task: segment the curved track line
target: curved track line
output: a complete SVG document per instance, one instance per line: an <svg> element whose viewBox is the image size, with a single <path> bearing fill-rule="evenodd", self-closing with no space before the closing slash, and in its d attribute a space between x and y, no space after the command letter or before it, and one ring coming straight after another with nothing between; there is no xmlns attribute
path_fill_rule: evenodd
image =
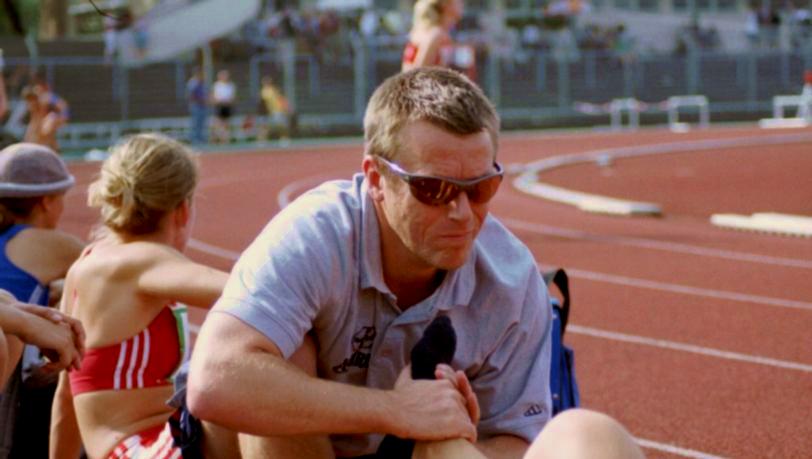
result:
<svg viewBox="0 0 812 459"><path fill-rule="evenodd" d="M560 167L589 162L605 163L615 158L624 158L675 153L698 152L744 146L777 145L812 141L812 134L806 133L782 134L770 136L698 140L678 142L656 143L626 147L617 147L592 150L580 153L559 155L545 158L526 164L523 172L512 181L514 188L525 193L545 199L574 206L584 210L602 211L626 215L647 214L660 214L659 206L653 203L639 202L590 194L549 185L539 180L539 173Z"/></svg>
<svg viewBox="0 0 812 459"><path fill-rule="evenodd" d="M614 244L700 256L788 267L806 269L812 269L812 260L806 260L771 256L709 248L684 244L621 236L612 236L602 235L566 228L562 228L528 222L512 218L500 218L501 221L512 228L548 235L572 239L586 240Z"/></svg>
<svg viewBox="0 0 812 459"><path fill-rule="evenodd" d="M190 238L187 243L187 248L189 248L204 253L215 256L234 262L238 260L241 254L240 252L230 250L217 246L209 244L194 238Z"/></svg>
<svg viewBox="0 0 812 459"><path fill-rule="evenodd" d="M277 196L277 202L281 210L284 208L292 201L292 197L297 189L313 184L312 182L320 183L327 180L336 178L332 175L320 174L321 175L310 176L291 182L281 189Z"/></svg>

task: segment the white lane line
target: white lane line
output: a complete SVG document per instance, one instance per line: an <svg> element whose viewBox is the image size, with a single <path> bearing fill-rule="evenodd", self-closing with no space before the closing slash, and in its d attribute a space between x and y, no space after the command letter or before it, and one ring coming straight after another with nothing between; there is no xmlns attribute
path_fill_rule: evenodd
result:
<svg viewBox="0 0 812 459"><path fill-rule="evenodd" d="M235 261L240 257L241 253L236 251L225 249L218 246L212 245L196 239L190 238L187 244L188 248L219 257L231 261Z"/></svg>
<svg viewBox="0 0 812 459"><path fill-rule="evenodd" d="M723 457L714 455L694 450L678 447L673 445L660 443L645 439L635 438L636 442L641 446L645 448L657 450L684 457L700 459L723 459Z"/></svg>
<svg viewBox="0 0 812 459"><path fill-rule="evenodd" d="M335 175L320 174L322 175L311 176L288 183L277 195L277 201L280 208L281 209L285 208L293 199L294 194L297 189L314 186L316 184L321 183L327 180L335 179Z"/></svg>
<svg viewBox="0 0 812 459"><path fill-rule="evenodd" d="M782 360L727 351L695 345L651 338L641 336L609 331L569 323L567 327L567 332L599 338L666 349L686 352L723 359L743 362L812 373L812 365Z"/></svg>
<svg viewBox="0 0 812 459"><path fill-rule="evenodd" d="M812 310L812 303L808 302L769 297L701 288L620 276L571 268L565 268L570 277L582 278L589 280L647 289L697 296L733 301L806 310Z"/></svg>
<svg viewBox="0 0 812 459"><path fill-rule="evenodd" d="M763 255L702 247L685 244L658 241L647 239L622 236L601 235L567 228L563 228L528 222L512 218L499 217L502 222L515 229L571 239L582 240L635 247L714 258L796 268L812 269L812 260L807 260Z"/></svg>

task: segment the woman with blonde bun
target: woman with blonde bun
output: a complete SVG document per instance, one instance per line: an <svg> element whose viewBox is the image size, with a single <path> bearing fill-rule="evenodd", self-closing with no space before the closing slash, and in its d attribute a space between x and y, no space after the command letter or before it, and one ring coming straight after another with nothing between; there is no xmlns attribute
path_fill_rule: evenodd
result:
<svg viewBox="0 0 812 459"><path fill-rule="evenodd" d="M451 36L451 31L462 17L464 5L462 0L417 0L414 7L413 25L402 58L402 71L406 71L416 67L431 66L441 66L455 68L473 79L475 73L474 52L472 47L456 45Z"/></svg>
<svg viewBox="0 0 812 459"><path fill-rule="evenodd" d="M236 436L208 424L202 425L191 417L181 401L174 408L166 402L173 394L173 379L188 354L186 304L208 309L219 296L227 279L227 273L193 262L182 254L190 237L195 217L194 194L198 179L198 168L194 152L178 142L159 134L141 134L126 139L112 149L110 157L103 163L100 176L89 188L88 205L100 209L103 227L96 240L84 250L80 258L70 269L65 284L62 311L82 321L87 333L86 352L79 369L61 375L52 413L50 458L78 458L83 444L89 458L218 457L237 457Z"/></svg>

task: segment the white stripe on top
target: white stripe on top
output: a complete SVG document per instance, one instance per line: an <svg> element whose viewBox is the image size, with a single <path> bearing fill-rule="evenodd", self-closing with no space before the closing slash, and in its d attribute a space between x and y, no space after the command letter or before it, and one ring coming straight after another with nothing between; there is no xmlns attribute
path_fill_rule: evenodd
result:
<svg viewBox="0 0 812 459"><path fill-rule="evenodd" d="M144 373L149 361L150 349L150 334L148 328L143 331L144 337L144 341L141 366L138 371L137 376L137 387L140 388L146 387L144 385Z"/></svg>
<svg viewBox="0 0 812 459"><path fill-rule="evenodd" d="M127 351L127 340L120 344L120 351L118 360L116 368L114 374L113 389L117 390L121 389L121 376Z"/></svg>
<svg viewBox="0 0 812 459"><path fill-rule="evenodd" d="M127 370L126 379L126 389L132 389L133 387L132 377L137 363L138 355L140 340L140 333L133 338L133 349L131 353L129 366Z"/></svg>

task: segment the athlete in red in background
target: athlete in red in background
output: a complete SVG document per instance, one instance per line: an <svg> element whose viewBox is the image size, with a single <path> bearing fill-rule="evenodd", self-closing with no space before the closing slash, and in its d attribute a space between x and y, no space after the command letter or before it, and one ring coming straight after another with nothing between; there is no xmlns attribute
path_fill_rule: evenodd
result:
<svg viewBox="0 0 812 459"><path fill-rule="evenodd" d="M413 26L409 34L409 41L406 45L402 59L402 70L406 71L416 67L431 66L439 66L450 67L463 73L473 80L476 76L475 53L473 47L455 43L451 36L450 32L463 16L463 0L418 0L414 6Z"/></svg>

